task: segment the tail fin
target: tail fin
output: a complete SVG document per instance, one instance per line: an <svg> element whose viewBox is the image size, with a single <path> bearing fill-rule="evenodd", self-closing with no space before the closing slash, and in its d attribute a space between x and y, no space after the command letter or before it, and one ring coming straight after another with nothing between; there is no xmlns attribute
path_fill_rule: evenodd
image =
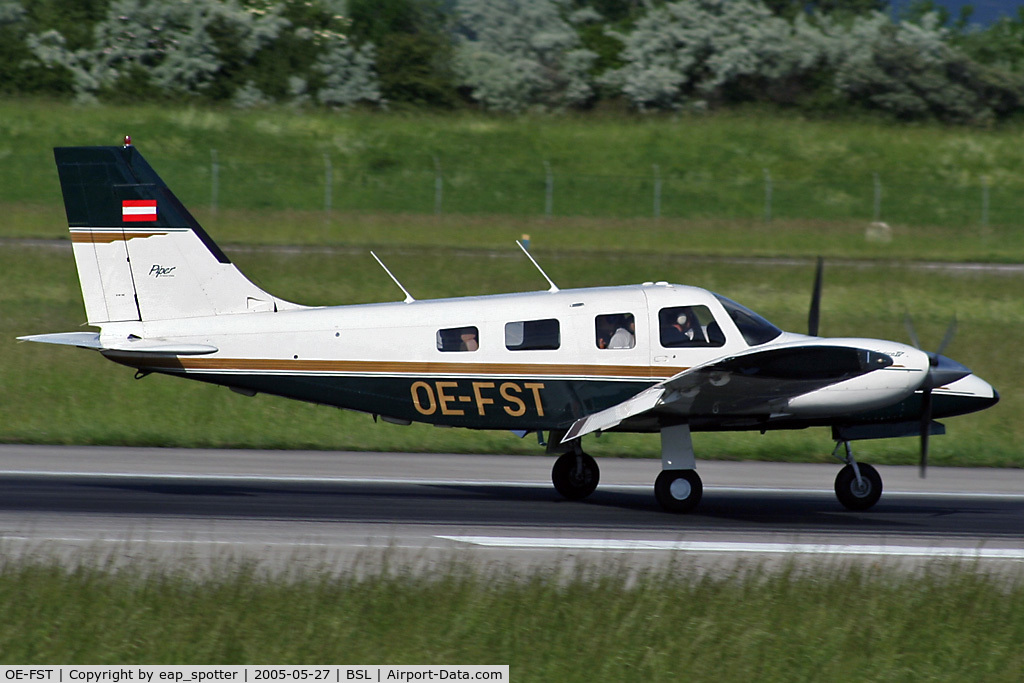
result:
<svg viewBox="0 0 1024 683"><path fill-rule="evenodd" d="M136 320L147 321L276 310L299 307L275 298L246 279L164 183L133 146L116 147L75 147L55 148L54 152L89 324Z"/></svg>

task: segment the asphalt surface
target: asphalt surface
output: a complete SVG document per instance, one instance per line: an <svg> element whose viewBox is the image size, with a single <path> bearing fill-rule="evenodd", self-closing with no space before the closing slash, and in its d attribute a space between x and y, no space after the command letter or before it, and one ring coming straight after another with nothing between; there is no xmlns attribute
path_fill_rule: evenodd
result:
<svg viewBox="0 0 1024 683"><path fill-rule="evenodd" d="M63 562L147 563L196 569L242 560L276 571L369 569L381 565L428 568L456 559L500 568L570 567L578 563L645 568L669 563L714 571L743 564L777 565L783 562L869 562L919 567L928 562L970 562L1000 571L1024 572L1024 470L930 468L928 479L919 479L916 468L878 466L886 488L881 500L870 512L848 512L836 501L831 485L840 465L697 461L706 491L696 512L678 516L660 511L651 490L661 464L654 460L601 459L602 485L584 502L563 501L550 485L551 457L326 452L0 446L0 550L4 557L51 557Z"/></svg>

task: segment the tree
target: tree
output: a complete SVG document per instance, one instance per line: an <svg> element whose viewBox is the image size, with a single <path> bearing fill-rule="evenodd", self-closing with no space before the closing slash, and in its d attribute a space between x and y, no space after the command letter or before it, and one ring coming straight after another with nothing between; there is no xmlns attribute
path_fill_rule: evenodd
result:
<svg viewBox="0 0 1024 683"><path fill-rule="evenodd" d="M324 79L323 85L317 92L317 99L320 103L336 107L346 107L362 102L381 104L382 98L374 67L374 47L368 44L356 49L348 40L339 42L326 51L316 63L315 68Z"/></svg>
<svg viewBox="0 0 1024 683"><path fill-rule="evenodd" d="M926 15L917 23L904 21L895 24L885 15L876 13L856 20L848 30L837 31L832 58L836 71L835 86L853 103L886 111L902 119L935 119L957 123L984 124L1006 116L1019 109L1024 102L1024 79L980 65L948 44L948 30L942 27L940 15Z"/></svg>
<svg viewBox="0 0 1024 683"><path fill-rule="evenodd" d="M29 44L36 57L45 64L63 66L72 73L75 92L83 99L105 94L109 97L151 98L157 95L194 95L209 90L218 76L237 68L277 36L287 22L273 11L260 14L240 7L236 0L196 0L186 3L166 3L155 0L113 0L104 19L95 25L92 46L73 50L62 33L52 30L29 37Z"/></svg>
<svg viewBox="0 0 1024 683"><path fill-rule="evenodd" d="M474 99L490 109L502 111L521 111L533 106L556 108L585 104L593 97L593 91L589 71L597 54L582 47L579 36L561 14L569 9L567 0L459 0L456 9L458 38L455 62L456 75Z"/></svg>
<svg viewBox="0 0 1024 683"><path fill-rule="evenodd" d="M77 49L91 42L93 27L106 13L110 0L33 0L27 3L16 0L0 0L0 92L60 95L70 93L73 88L72 72L58 65L45 65L36 61L28 43L30 35L49 29L61 31L71 49Z"/></svg>
<svg viewBox="0 0 1024 683"><path fill-rule="evenodd" d="M25 37L32 58L41 66L68 74L70 85L79 99L145 99L199 97L249 106L285 98L307 101L312 90L322 102L337 106L363 100L379 102L372 47L356 51L342 33L345 19L337 12L337 0L243 0L190 0L186 2L164 2L160 0L112 0L101 18L93 24L89 40L76 45L60 31L52 28Z"/></svg>
<svg viewBox="0 0 1024 683"><path fill-rule="evenodd" d="M802 14L806 16L830 16L848 19L857 16L861 16L874 12L884 12L888 10L889 0L761 0L776 15L789 19L793 19Z"/></svg>
<svg viewBox="0 0 1024 683"><path fill-rule="evenodd" d="M376 63L382 95L387 101L450 107L457 100L452 68L453 48L450 33L444 29L444 16L439 4L431 0L349 0L348 11L351 22L350 38L358 46L373 45L376 53Z"/></svg>
<svg viewBox="0 0 1024 683"><path fill-rule="evenodd" d="M731 97L744 98L735 91L745 82L764 82L783 78L799 70L814 67L821 58L818 32L800 16L794 25L772 14L763 4L752 0L686 0L653 8L636 22L634 30L627 34L612 32L625 44L622 56L625 66L606 75L603 82L620 90L638 109L673 109L688 105L701 107Z"/></svg>
<svg viewBox="0 0 1024 683"><path fill-rule="evenodd" d="M1005 17L999 20L986 29L965 31L961 32L955 37L953 42L968 55L979 63L1000 69L1018 73L1024 73L1024 8L1019 8L1017 17L1012 19Z"/></svg>

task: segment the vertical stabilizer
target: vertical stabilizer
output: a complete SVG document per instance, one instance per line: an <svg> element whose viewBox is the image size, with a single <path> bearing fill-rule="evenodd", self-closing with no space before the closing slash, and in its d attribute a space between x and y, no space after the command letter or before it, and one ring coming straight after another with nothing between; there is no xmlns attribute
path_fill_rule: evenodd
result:
<svg viewBox="0 0 1024 683"><path fill-rule="evenodd" d="M297 308L257 288L237 269L133 146L117 147L67 147L54 150L77 265L89 324L133 320L160 320Z"/></svg>

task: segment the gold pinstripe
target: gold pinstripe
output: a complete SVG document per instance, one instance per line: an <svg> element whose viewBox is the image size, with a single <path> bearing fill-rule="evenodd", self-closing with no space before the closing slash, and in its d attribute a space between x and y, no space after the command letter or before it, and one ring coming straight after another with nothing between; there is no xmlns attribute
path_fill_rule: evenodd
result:
<svg viewBox="0 0 1024 683"><path fill-rule="evenodd" d="M136 238L144 238L168 234L168 231L132 231L124 232L120 230L99 230L79 231L71 230L71 239L72 243L111 243L121 241L127 241Z"/></svg>
<svg viewBox="0 0 1024 683"><path fill-rule="evenodd" d="M651 379L661 379L670 377L687 368L677 367L619 366L578 364L534 364L514 363L370 361L280 359L182 358L151 358L134 354L107 352L108 356L122 360L133 366L192 371L310 372L399 375L547 376L586 377L621 377Z"/></svg>

